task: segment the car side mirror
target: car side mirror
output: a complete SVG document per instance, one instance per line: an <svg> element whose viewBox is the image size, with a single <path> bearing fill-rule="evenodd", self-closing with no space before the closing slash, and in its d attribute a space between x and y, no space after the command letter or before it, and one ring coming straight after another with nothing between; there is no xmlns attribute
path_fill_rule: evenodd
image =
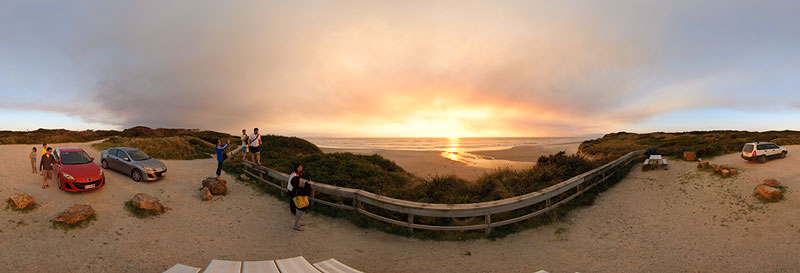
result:
<svg viewBox="0 0 800 273"><path fill-rule="evenodd" d="M127 158L123 158L123 160L128 161L130 161L130 159L126 157Z"/></svg>

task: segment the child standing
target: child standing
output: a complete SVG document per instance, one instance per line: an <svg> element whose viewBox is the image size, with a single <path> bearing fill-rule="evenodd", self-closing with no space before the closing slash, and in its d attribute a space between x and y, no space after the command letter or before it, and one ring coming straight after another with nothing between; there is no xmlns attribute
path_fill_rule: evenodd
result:
<svg viewBox="0 0 800 273"><path fill-rule="evenodd" d="M32 171L32 173L36 173L37 152L37 151L36 147L33 147L31 152L29 155L29 159L31 163Z"/></svg>

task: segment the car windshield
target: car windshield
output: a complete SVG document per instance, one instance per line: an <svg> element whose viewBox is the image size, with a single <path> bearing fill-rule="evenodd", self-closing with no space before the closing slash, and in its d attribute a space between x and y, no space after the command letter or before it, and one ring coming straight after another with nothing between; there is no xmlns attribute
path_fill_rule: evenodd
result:
<svg viewBox="0 0 800 273"><path fill-rule="evenodd" d="M150 159L150 156L149 156L143 152L138 150L130 150L132 151L128 151L128 153L133 161L140 161Z"/></svg>
<svg viewBox="0 0 800 273"><path fill-rule="evenodd" d="M92 161L90 156L81 150L80 152L62 152L61 155L61 163L65 165L75 165L91 163Z"/></svg>
<svg viewBox="0 0 800 273"><path fill-rule="evenodd" d="M744 152L749 153L753 151L753 146L755 145L749 144L748 144L744 146L743 151Z"/></svg>

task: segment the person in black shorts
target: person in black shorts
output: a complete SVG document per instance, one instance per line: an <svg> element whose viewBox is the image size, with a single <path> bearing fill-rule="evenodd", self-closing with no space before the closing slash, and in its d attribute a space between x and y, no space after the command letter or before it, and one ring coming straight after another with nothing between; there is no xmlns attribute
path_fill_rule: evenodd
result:
<svg viewBox="0 0 800 273"><path fill-rule="evenodd" d="M261 166L260 159L260 147L262 143L258 128L254 128L254 133L249 136L248 140L249 152L251 155L251 161L256 163Z"/></svg>

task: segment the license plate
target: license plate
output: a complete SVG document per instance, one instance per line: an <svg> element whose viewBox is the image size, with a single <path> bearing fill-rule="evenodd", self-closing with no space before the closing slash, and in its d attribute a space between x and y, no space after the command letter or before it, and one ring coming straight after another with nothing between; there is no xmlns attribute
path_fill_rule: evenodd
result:
<svg viewBox="0 0 800 273"><path fill-rule="evenodd" d="M91 189L95 187L95 185L93 185L89 184L91 185L87 185L86 184L85 189Z"/></svg>

